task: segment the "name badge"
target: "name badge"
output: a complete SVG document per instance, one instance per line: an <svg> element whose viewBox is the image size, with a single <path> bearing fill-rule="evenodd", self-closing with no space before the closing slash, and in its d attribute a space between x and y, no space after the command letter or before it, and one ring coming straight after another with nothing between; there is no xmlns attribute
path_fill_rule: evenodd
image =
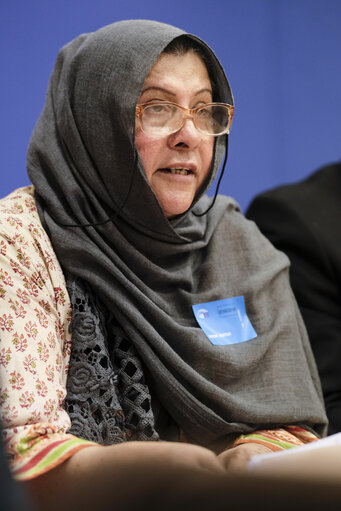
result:
<svg viewBox="0 0 341 511"><path fill-rule="evenodd" d="M230 345L245 342L257 337L256 333L246 313L244 298L243 296L239 296L210 302L193 305L192 307L196 320L203 331L213 345Z"/></svg>

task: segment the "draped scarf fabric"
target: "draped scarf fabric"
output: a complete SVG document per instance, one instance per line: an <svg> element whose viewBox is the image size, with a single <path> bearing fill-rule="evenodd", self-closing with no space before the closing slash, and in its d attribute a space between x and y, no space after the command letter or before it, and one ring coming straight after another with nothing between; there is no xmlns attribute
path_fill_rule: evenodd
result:
<svg viewBox="0 0 341 511"><path fill-rule="evenodd" d="M185 32L174 27L152 21L133 20L115 23L92 33L79 36L60 51L50 80L44 108L35 128L29 145L27 161L29 176L35 187L39 213L60 262L66 273L85 282L113 316L140 356L151 380L158 399L191 441L204 445L229 441L237 435L259 428L294 423L303 424L322 433L325 421L318 378L306 334L288 284L288 262L285 256L275 251L251 222L246 221L231 198L219 196L214 208L206 215L197 218L192 212L203 212L210 202L203 190L187 212L172 220L166 218L148 182L134 142L135 106L150 68L167 44ZM244 295L247 311L258 337L251 341L229 346L213 346L198 326L192 312L192 304ZM221 65L211 50L195 36L187 35L197 41L208 55L214 74L217 91L214 100L233 104L232 94ZM211 171L205 189L211 184L217 174L224 150L224 137L217 137Z"/></svg>

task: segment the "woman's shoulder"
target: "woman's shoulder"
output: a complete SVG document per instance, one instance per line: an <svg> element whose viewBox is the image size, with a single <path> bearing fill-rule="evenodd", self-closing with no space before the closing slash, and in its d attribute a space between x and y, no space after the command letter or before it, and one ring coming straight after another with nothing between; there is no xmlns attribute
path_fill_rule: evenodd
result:
<svg viewBox="0 0 341 511"><path fill-rule="evenodd" d="M44 274L54 281L59 282L64 282L64 276L50 240L40 220L34 195L34 186L19 188L0 200L0 255L2 267L13 270L17 275L25 276L31 279L31 272L45 268Z"/></svg>
<svg viewBox="0 0 341 511"><path fill-rule="evenodd" d="M249 219L245 216L236 200L230 197L224 197L225 207L225 212L221 219L217 230L217 234L226 240L225 243L229 250L238 251L243 258L250 258L259 261L260 264L264 264L264 261L277 261L282 266L288 266L288 260L286 256L275 248L272 244L261 232L255 222Z"/></svg>
<svg viewBox="0 0 341 511"><path fill-rule="evenodd" d="M41 223L36 205L33 186L26 186L28 187L19 188L0 200L0 234L1 238L7 240L8 243L15 246L23 242L23 238L27 241L39 240L42 244L49 244L49 240L45 231Z"/></svg>
<svg viewBox="0 0 341 511"><path fill-rule="evenodd" d="M27 215L33 220L39 221L39 217L36 206L34 195L34 186L26 186L15 190L8 195L0 199L0 217L1 223L6 222L6 218L16 217L20 217L24 218L25 215Z"/></svg>
<svg viewBox="0 0 341 511"><path fill-rule="evenodd" d="M254 222L248 219L244 214L240 206L236 200L229 196L219 196L221 207L223 204L224 214L221 216L220 229L229 230L230 236L234 236L241 238L246 237L249 241L262 239L263 237Z"/></svg>

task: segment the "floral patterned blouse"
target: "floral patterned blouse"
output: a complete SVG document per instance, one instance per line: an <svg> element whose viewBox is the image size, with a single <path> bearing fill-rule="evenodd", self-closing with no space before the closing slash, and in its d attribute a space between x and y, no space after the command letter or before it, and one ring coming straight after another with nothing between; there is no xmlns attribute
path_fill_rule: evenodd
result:
<svg viewBox="0 0 341 511"><path fill-rule="evenodd" d="M66 390L66 384L71 340L68 328L71 315L71 310L63 274L46 233L41 224L35 205L32 186L16 191L0 202L0 393L1 419L4 430L4 440L15 477L19 479L26 479L43 473L71 455L81 447L92 444L67 434L71 421L63 407Z"/></svg>
<svg viewBox="0 0 341 511"><path fill-rule="evenodd" d="M68 434L70 419L63 406L66 393L66 381L70 354L71 338L68 328L71 316L71 306L66 288L64 276L48 237L41 223L35 204L34 189L30 186L15 191L0 201L0 415L3 428L3 436L14 478L21 480L27 480L44 473L73 455L76 451L93 443ZM257 442L268 446L273 450L282 450L317 439L313 434L295 426L280 429L254 432L250 435L242 435L235 443Z"/></svg>

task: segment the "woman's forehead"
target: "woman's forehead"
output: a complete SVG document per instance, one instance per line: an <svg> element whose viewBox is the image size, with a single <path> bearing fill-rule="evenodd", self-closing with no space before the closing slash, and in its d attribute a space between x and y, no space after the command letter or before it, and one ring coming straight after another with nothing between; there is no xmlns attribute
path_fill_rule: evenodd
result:
<svg viewBox="0 0 341 511"><path fill-rule="evenodd" d="M189 51L182 55L177 55L165 53L161 54L152 67L145 80L143 88L143 92L153 89L164 89L172 92L172 87L187 87L192 89L196 92L211 92L212 88L206 66L202 59L193 51Z"/></svg>

